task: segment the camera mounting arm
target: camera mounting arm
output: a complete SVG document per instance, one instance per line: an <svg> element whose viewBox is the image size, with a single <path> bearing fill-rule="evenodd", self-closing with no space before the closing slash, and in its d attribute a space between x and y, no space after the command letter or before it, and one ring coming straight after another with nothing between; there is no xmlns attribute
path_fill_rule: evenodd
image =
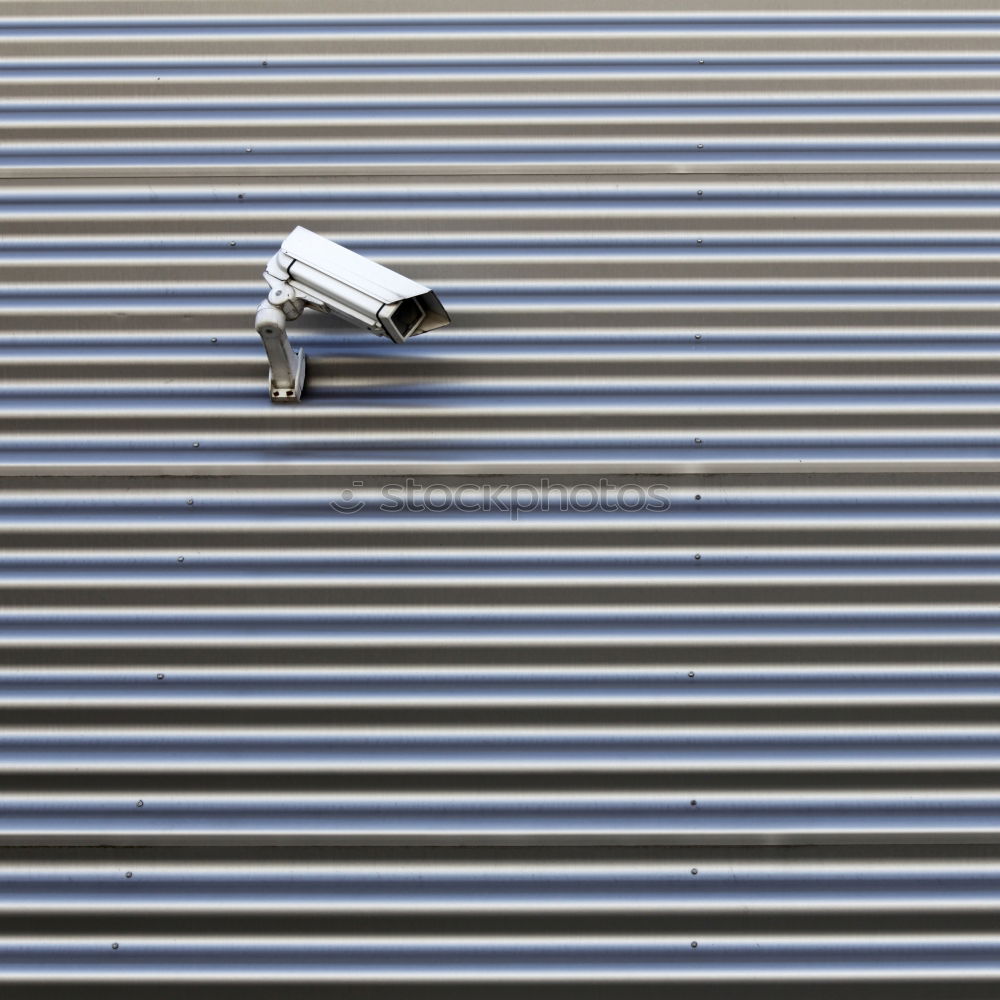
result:
<svg viewBox="0 0 1000 1000"><path fill-rule="evenodd" d="M292 350L286 331L286 321L299 318L308 301L290 286L288 268L292 262L291 258L279 250L270 260L263 275L271 289L268 295L261 303L256 314L255 327L262 340L269 362L269 388L272 402L296 402L300 400L304 381L306 358L304 352Z"/></svg>

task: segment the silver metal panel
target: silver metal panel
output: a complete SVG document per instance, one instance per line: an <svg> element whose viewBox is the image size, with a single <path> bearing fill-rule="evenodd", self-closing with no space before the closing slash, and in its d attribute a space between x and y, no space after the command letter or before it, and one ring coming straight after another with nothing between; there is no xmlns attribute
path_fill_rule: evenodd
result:
<svg viewBox="0 0 1000 1000"><path fill-rule="evenodd" d="M992 4L893 3L848 12L804 0L767 13L750 3L632 4L626 14L575 1L507 15L480 3L260 3L0 2L0 980L6 990L191 991L268 996L341 986L356 994L500 995L542 984L550 996L661 994L671 984L686 996L995 996L1000 978L1000 764L998 343L1000 18ZM454 324L401 348L307 315L290 332L311 360L303 404L272 408L253 320L264 265L293 225L304 225L438 290ZM597 498L625 485L670 499L656 508L611 509ZM410 481L407 509L385 509Z"/></svg>

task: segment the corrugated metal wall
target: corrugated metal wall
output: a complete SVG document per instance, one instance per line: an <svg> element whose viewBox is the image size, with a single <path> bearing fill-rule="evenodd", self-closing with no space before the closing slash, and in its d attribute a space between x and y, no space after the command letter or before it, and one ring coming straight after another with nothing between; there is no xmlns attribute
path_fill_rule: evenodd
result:
<svg viewBox="0 0 1000 1000"><path fill-rule="evenodd" d="M760 14L750 4L624 13L550 2L526 15L391 2L339 15L332 5L156 4L0 2L0 621L0 981L48 991L190 989L276 997L349 984L348 995L534 990L611 996L674 985L678 996L993 996L1000 987L1000 684L997 265L1000 261L1000 18L986 2L958 13L920 2L855 13L801 2ZM438 289L455 323L404 348L306 316L289 333L311 357L306 399L298 408L269 405L264 354L251 326L264 263L295 223L308 226ZM504 488L534 484L555 498L604 480L669 491L670 509L505 511ZM492 510L431 499L434 510L382 511L383 490L407 481L502 496Z"/></svg>

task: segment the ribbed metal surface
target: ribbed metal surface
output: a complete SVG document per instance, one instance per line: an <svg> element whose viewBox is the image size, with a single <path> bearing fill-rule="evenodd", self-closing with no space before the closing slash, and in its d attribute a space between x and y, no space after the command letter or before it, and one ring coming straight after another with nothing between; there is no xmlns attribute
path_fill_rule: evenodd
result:
<svg viewBox="0 0 1000 1000"><path fill-rule="evenodd" d="M661 859L541 861L536 858L428 862L426 858L399 860L237 864L207 858L179 863L127 854L112 861L4 862L0 922L6 929L27 921L53 931L86 917L86 933L55 945L52 938L2 938L3 977L38 981L93 980L146 985L166 978L188 980L210 976L245 983L315 982L365 984L516 982L606 982L614 990L642 981L687 987L710 984L729 989L751 977L765 981L777 972L794 989L819 976L842 985L863 971L885 983L937 984L958 976L996 986L995 927L984 914L997 906L999 871L994 859L941 864L920 856L887 863L861 855L850 863L809 860L751 862L736 852L692 868L690 858L676 854ZM216 936L223 919L231 936Z"/></svg>
<svg viewBox="0 0 1000 1000"><path fill-rule="evenodd" d="M530 14L393 3L340 13L325 4L161 3L137 18L131 4L0 3L0 982L40 989L226 988L265 997L305 987L486 995L536 984L607 996L674 985L685 995L995 996L1000 978L1000 740L1000 480L998 308L1000 17L985 4L952 13L922 2L849 13L804 2L778 12L675 8L621 14L555 1ZM305 316L289 333L311 359L304 403L279 409L267 401L265 355L251 326L266 259L299 223L436 288L454 323L403 348ZM670 498L638 512L559 502L608 492L605 479ZM380 509L408 478L430 509ZM550 509L524 510L531 489Z"/></svg>

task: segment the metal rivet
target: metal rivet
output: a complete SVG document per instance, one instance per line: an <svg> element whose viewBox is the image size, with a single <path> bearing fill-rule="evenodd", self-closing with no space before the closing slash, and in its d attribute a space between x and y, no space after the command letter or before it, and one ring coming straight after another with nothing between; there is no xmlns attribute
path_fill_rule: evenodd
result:
<svg viewBox="0 0 1000 1000"><path fill-rule="evenodd" d="M155 676L157 680L163 680L165 675L163 673L159 673Z"/></svg>
<svg viewBox="0 0 1000 1000"><path fill-rule="evenodd" d="M699 62L700 65L704 65L705 61L704 59L700 59Z"/></svg>
<svg viewBox="0 0 1000 1000"><path fill-rule="evenodd" d="M137 808L142 808L144 804L143 800L139 800L135 803Z"/></svg>
<svg viewBox="0 0 1000 1000"><path fill-rule="evenodd" d="M700 494L696 495L695 495L694 499L700 501L702 498Z"/></svg>
<svg viewBox="0 0 1000 1000"><path fill-rule="evenodd" d="M694 678L695 676L695 672L693 671L689 671L688 673L688 677L690 678Z"/></svg>
<svg viewBox="0 0 1000 1000"><path fill-rule="evenodd" d="M701 239L697 239L696 241L700 246L703 242L703 240Z"/></svg>
<svg viewBox="0 0 1000 1000"><path fill-rule="evenodd" d="M268 62L267 60L263 60L262 62L262 66L268 66Z"/></svg>
<svg viewBox="0 0 1000 1000"><path fill-rule="evenodd" d="M697 948L698 946L698 942L696 941L692 941L691 944L691 948Z"/></svg>
<svg viewBox="0 0 1000 1000"><path fill-rule="evenodd" d="M186 504L190 506L194 504L194 500L193 498L189 498L186 500Z"/></svg>
<svg viewBox="0 0 1000 1000"><path fill-rule="evenodd" d="M210 340L211 343L217 343L218 338L214 337L213 336Z"/></svg>
<svg viewBox="0 0 1000 1000"><path fill-rule="evenodd" d="M702 190L698 190L697 193L698 196L703 196L703 192Z"/></svg>
<svg viewBox="0 0 1000 1000"><path fill-rule="evenodd" d="M691 799L690 804L692 807L696 807L697 805L697 800L692 800Z"/></svg>
<svg viewBox="0 0 1000 1000"><path fill-rule="evenodd" d="M184 561L184 557L182 556L177 557L177 563L183 563Z"/></svg>
<svg viewBox="0 0 1000 1000"><path fill-rule="evenodd" d="M697 333L694 337L694 339L698 340L702 339L702 335L698 334Z"/></svg>
<svg viewBox="0 0 1000 1000"><path fill-rule="evenodd" d="M252 152L252 147L246 147L246 152L248 153Z"/></svg>
<svg viewBox="0 0 1000 1000"><path fill-rule="evenodd" d="M704 144L700 144L701 143L697 144L697 146L698 149L702 149L704 148Z"/></svg>
<svg viewBox="0 0 1000 1000"><path fill-rule="evenodd" d="M120 945L116 942L111 944L112 950L118 950L119 946Z"/></svg>
<svg viewBox="0 0 1000 1000"><path fill-rule="evenodd" d="M696 560L700 560L701 558L701 554L699 553L694 555L694 559Z"/></svg>
<svg viewBox="0 0 1000 1000"><path fill-rule="evenodd" d="M696 868L692 868L691 870L691 874L693 875L697 875L698 873L698 869Z"/></svg>
<svg viewBox="0 0 1000 1000"><path fill-rule="evenodd" d="M199 448L200 446L201 445L197 442L192 443L192 445L193 448Z"/></svg>
<svg viewBox="0 0 1000 1000"><path fill-rule="evenodd" d="M237 245L235 241L230 241L229 245L230 247L234 247Z"/></svg>
<svg viewBox="0 0 1000 1000"><path fill-rule="evenodd" d="M698 444L702 444L702 439L700 438L695 438L694 441L694 443Z"/></svg>
<svg viewBox="0 0 1000 1000"><path fill-rule="evenodd" d="M125 873L125 877L130 880L133 876L133 872L129 871Z"/></svg>
<svg viewBox="0 0 1000 1000"><path fill-rule="evenodd" d="M241 193L237 195L238 199L239 200L243 200L245 197L246 196L242 193Z"/></svg>

